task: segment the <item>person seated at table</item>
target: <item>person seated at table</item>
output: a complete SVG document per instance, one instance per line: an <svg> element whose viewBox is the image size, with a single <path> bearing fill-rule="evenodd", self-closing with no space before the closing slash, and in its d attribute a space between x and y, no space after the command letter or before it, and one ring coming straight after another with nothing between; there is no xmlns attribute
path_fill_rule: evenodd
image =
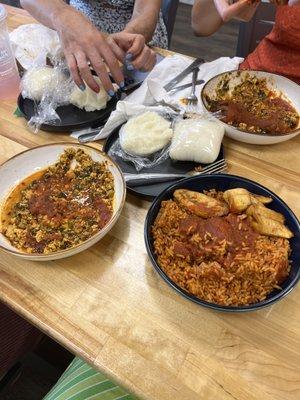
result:
<svg viewBox="0 0 300 400"><path fill-rule="evenodd" d="M105 66L107 65L114 79L120 87L124 87L124 77L118 62L126 63L128 69L134 69L150 70L154 67L156 59L155 53L146 43L163 48L167 48L167 33L160 10L162 0L71 0L70 5L61 0L21 0L21 5L36 19L41 23L57 31L59 35L67 62L75 83L84 91L85 83L97 93L100 89L92 75L88 64L89 62L102 82L105 89L110 95L114 94L113 87ZM105 33L110 35L106 38Z"/></svg>
<svg viewBox="0 0 300 400"><path fill-rule="evenodd" d="M77 356L72 362L56 384L44 398L43 400L87 400L91 399L96 400L138 400L138 398L130 394L105 376L100 372L96 370L79 358Z"/></svg>
<svg viewBox="0 0 300 400"><path fill-rule="evenodd" d="M253 52L244 61L240 66L241 69L261 70L282 75L288 77L300 85L300 0L291 0L284 5L277 5L282 3L286 0L273 1L277 6L275 23L271 33L264 38ZM208 36L214 33L225 23L233 19L248 21L253 17L260 1L240 0L233 2L226 0L196 0L192 10L192 25L194 32L197 36Z"/></svg>

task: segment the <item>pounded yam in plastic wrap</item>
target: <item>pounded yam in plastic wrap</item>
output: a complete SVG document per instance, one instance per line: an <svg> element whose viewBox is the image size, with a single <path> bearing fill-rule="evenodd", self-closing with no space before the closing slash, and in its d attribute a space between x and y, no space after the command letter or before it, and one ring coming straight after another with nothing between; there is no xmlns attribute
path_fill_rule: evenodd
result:
<svg viewBox="0 0 300 400"><path fill-rule="evenodd" d="M51 94L60 88L67 78L60 70L56 68L46 67L39 67L28 70L25 74L22 80L22 93L23 97L29 98L36 101L40 101L44 95Z"/></svg>
<svg viewBox="0 0 300 400"><path fill-rule="evenodd" d="M221 144L224 134L224 128L220 123L216 121L198 118L200 119L188 119L182 120L176 123L173 137L170 149L170 157L175 160L186 161L192 161L206 164L214 162L217 158L220 151Z"/></svg>
<svg viewBox="0 0 300 400"><path fill-rule="evenodd" d="M164 148L170 141L174 132L171 128L171 122L167 120L155 112L149 111L132 118L122 127L120 134L120 143L123 150L128 154L140 156L148 156Z"/></svg>

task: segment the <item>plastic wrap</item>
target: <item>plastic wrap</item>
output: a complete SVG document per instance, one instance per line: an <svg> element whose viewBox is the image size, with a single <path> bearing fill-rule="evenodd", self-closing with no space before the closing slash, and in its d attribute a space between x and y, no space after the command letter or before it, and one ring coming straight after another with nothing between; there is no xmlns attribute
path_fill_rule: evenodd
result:
<svg viewBox="0 0 300 400"><path fill-rule="evenodd" d="M166 160L169 156L170 141L173 134L172 127L175 116L170 114L167 112L161 112L159 113L155 112L155 113L169 122L169 126L167 130L162 131L162 134L166 134L164 141L163 147L147 155L138 155L130 153L124 150L122 143L124 135L124 128L126 124L121 127L119 134L119 138L110 149L109 154L113 156L117 156L121 158L126 161L131 162L134 166L137 172L138 172L144 169L152 168L160 164ZM146 114L147 113L142 113L132 117L135 118ZM168 137L169 132L170 134L169 140ZM155 148L155 143L152 147ZM132 118L128 120L129 122Z"/></svg>
<svg viewBox="0 0 300 400"><path fill-rule="evenodd" d="M225 131L223 125L214 118L204 115L202 116L196 116L195 118L178 120L175 125L173 138L170 148L170 158L181 161L191 161L199 163L208 164L214 162L218 156Z"/></svg>
<svg viewBox="0 0 300 400"><path fill-rule="evenodd" d="M165 147L161 150L147 157L134 156L126 153L122 148L120 144L120 140L118 139L109 150L108 154L112 156L117 156L121 158L125 161L131 162L134 166L137 172L141 171L142 169L146 169L154 167L160 164L166 160L169 156L169 145Z"/></svg>
<svg viewBox="0 0 300 400"><path fill-rule="evenodd" d="M42 25L38 24L25 24L27 25L22 25L14 30L10 34L10 39L15 56L22 67L26 70L28 70L34 67L39 67L47 65L47 59L49 59L53 65L59 60L63 58L61 46L57 32Z"/></svg>
<svg viewBox="0 0 300 400"><path fill-rule="evenodd" d="M65 63L59 63L54 68L48 67L36 67L32 68L25 73L21 81L21 91L24 98L32 99L35 103L35 115L29 120L28 124L34 132L37 132L41 125L47 123L47 124L59 121L60 119L56 111L57 107L62 105L69 104L71 93L75 86L74 82L64 64Z"/></svg>

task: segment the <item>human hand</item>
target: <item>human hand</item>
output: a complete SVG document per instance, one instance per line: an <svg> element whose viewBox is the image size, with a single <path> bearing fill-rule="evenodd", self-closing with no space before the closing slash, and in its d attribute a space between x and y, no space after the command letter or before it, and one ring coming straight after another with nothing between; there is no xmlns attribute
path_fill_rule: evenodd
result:
<svg viewBox="0 0 300 400"><path fill-rule="evenodd" d="M84 91L84 81L94 92L99 92L100 88L92 74L88 62L89 62L100 79L105 89L111 97L114 95L113 85L109 77L106 65L107 65L115 81L120 87L124 86L124 78L117 59L114 53L110 47L103 34L83 15L79 12L75 10L70 11L70 7L66 13L61 13L57 19L55 27L61 39L63 49L70 71L75 82Z"/></svg>
<svg viewBox="0 0 300 400"><path fill-rule="evenodd" d="M109 45L114 54L121 63L126 63L128 69L137 69L145 71L150 71L154 66L156 62L156 53L149 47L145 43L145 39L143 35L137 34L122 31L111 35L106 39Z"/></svg>
<svg viewBox="0 0 300 400"><path fill-rule="evenodd" d="M227 22L233 19L239 19L244 21L248 21L253 17L254 13L260 2L260 0L239 0L233 3L234 4L229 4L227 0L214 0L215 6L223 22Z"/></svg>

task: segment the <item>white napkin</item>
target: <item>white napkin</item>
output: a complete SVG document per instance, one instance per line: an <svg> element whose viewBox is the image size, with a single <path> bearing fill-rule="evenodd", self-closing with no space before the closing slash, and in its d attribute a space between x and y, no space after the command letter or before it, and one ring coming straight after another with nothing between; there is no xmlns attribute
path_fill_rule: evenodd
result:
<svg viewBox="0 0 300 400"><path fill-rule="evenodd" d="M99 133L93 140L98 140L106 138L116 127L125 122L131 117L149 110L158 111L162 108L151 106L157 101L164 100L171 104L183 106L178 100L189 95L192 88L190 88L177 92L173 95L169 95L162 87L182 71L192 62L191 58L179 55L175 55L167 57L158 64L154 68L140 87L122 101L118 102L116 110L112 112L105 126L101 129ZM206 82L213 77L223 72L238 69L239 65L244 59L236 57L233 58L223 57L213 61L202 64L198 75L198 79L202 79ZM180 85L191 82L191 74L178 84ZM196 86L196 95L199 97L202 85ZM199 102L196 111L201 112L203 107L200 101ZM74 133L70 135L76 138L81 133Z"/></svg>

